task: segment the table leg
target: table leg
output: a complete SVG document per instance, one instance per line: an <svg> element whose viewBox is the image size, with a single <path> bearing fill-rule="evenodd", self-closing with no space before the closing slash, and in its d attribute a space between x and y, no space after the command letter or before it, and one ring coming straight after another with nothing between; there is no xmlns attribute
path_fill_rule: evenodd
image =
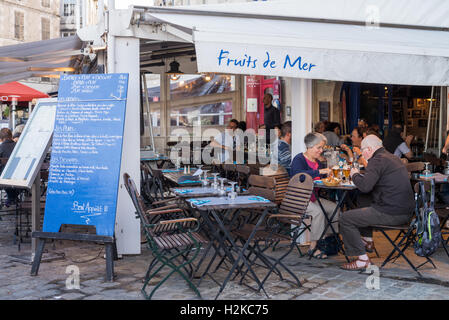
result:
<svg viewBox="0 0 449 320"><path fill-rule="evenodd" d="M243 247L239 252L239 254L237 258L234 262L232 267L219 290L215 298L216 300L224 289L227 283L232 275L234 271L237 267L240 260L243 260L246 266L253 276L259 287L263 290L263 285L258 278L254 271L249 264L244 255L246 250L253 238L256 233L257 229L267 214L269 209L265 209L259 219L253 230L245 243ZM222 222L216 214L213 209L211 212L218 223L220 227L231 244L232 248L237 251L238 251L237 247L234 241L225 227Z"/></svg>
<svg viewBox="0 0 449 320"><path fill-rule="evenodd" d="M324 238L329 227L331 228L333 235L335 238L339 246L339 250L341 249L342 253L344 254L347 261L349 262L349 260L345 253L344 249L338 234L332 225L334 219L339 210L342 206L346 198L347 194L347 190L344 190L342 195L338 201L336 206L330 218L327 216L326 212L319 199L319 194L315 193L316 198L324 216L327 222L323 232L318 241L324 239ZM309 258L310 260L317 249L317 245L312 252L311 256Z"/></svg>

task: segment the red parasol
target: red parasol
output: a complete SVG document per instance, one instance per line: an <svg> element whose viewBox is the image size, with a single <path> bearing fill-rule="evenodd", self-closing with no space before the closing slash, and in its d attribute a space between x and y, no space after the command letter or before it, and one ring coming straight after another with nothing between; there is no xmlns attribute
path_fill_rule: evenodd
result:
<svg viewBox="0 0 449 320"><path fill-rule="evenodd" d="M18 102L26 102L31 101L36 98L48 98L48 95L18 82L12 82L0 85L0 102L12 101L12 98L8 96L18 96L17 99Z"/></svg>

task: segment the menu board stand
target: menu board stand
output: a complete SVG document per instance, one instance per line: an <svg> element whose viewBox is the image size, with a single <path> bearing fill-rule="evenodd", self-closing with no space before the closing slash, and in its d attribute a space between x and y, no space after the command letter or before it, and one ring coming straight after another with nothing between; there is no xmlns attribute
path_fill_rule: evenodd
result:
<svg viewBox="0 0 449 320"><path fill-rule="evenodd" d="M105 245L106 261L106 280L110 282L114 281L114 265L113 261L118 259L115 241L115 238L110 236L105 236L86 234L71 233L47 232L33 232L32 236L38 239L37 247L32 266L31 273L32 276L37 276L46 240L63 240L82 241L99 243Z"/></svg>
<svg viewBox="0 0 449 320"><path fill-rule="evenodd" d="M32 233L32 237L38 240L30 275L36 276L38 272L46 240L66 240L92 242L105 245L106 255L106 281L114 281L114 261L118 258L114 232L119 184L128 83L128 74L87 74L85 75L62 75L59 86L58 107L56 114L51 156L43 230ZM64 225L95 226L96 234L62 232L60 228Z"/></svg>

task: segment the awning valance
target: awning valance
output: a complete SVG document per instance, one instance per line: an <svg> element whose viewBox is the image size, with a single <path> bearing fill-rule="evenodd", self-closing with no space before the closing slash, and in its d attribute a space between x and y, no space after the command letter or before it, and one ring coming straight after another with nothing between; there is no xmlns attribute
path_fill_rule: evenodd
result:
<svg viewBox="0 0 449 320"><path fill-rule="evenodd" d="M169 24L180 30L192 30L199 72L215 72L241 74L251 74L345 81L417 85L449 85L449 25L448 20L449 6L442 0L420 1L386 0L378 1L374 7L371 1L336 0L317 1L296 0L290 1L257 2L222 6L204 6L180 8L145 8L145 19Z"/></svg>

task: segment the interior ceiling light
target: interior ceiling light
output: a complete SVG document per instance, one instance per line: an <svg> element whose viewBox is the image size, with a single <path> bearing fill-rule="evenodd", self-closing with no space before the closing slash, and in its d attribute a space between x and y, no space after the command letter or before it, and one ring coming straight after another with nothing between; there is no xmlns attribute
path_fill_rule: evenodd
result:
<svg viewBox="0 0 449 320"><path fill-rule="evenodd" d="M170 70L165 73L169 75L170 75L170 79L174 81L178 80L183 72L179 70L179 68L180 64L174 59L170 64Z"/></svg>

